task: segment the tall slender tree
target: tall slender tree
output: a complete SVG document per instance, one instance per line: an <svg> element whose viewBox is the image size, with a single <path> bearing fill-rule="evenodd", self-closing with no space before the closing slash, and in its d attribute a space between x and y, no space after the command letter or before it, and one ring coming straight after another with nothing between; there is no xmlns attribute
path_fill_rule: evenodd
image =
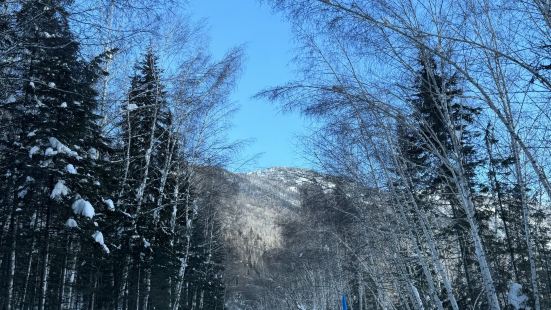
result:
<svg viewBox="0 0 551 310"><path fill-rule="evenodd" d="M401 153L405 155L407 171L406 175L412 178L416 198L421 206L430 209L436 207L438 213L449 207L450 220L452 224L440 233L453 235L452 239L457 240L457 245L460 270L456 285L458 292L464 294L460 302L460 307L466 307L476 300L479 289L476 262L465 212L461 206L453 180L454 171L441 158L448 158L450 162L460 160L471 193L476 193L475 175L477 167L480 163L475 151L473 140L478 134L472 130L472 125L481 111L463 102L457 79L454 75L444 76L432 57L423 52L420 57L421 68L418 73L414 84L416 93L411 100L413 111L412 117L419 123L418 128L399 124L398 130ZM480 223L484 223L481 210L476 210ZM459 142L459 151L454 146L454 139Z"/></svg>

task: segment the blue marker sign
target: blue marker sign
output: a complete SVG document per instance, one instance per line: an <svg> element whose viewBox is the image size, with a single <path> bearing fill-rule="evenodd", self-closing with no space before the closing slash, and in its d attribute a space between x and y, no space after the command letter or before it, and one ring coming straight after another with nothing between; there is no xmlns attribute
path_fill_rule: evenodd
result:
<svg viewBox="0 0 551 310"><path fill-rule="evenodd" d="M347 295L343 294L342 299L342 309L344 310L348 310L346 298L346 296Z"/></svg>

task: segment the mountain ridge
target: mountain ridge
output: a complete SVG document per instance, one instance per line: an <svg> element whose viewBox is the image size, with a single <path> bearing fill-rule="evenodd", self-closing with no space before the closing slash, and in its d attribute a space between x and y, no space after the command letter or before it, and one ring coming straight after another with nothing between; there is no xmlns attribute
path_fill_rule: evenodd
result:
<svg viewBox="0 0 551 310"><path fill-rule="evenodd" d="M256 291L262 288L257 284L266 278L263 261L267 253L280 249L285 243L281 224L297 218L301 204L300 189L306 184L324 179L324 175L312 170L293 167L271 167L254 171L239 173L227 172L228 179L237 189L236 195L221 206L222 235L227 248L226 271L226 285L230 301L228 305L228 309L240 309L237 305L231 306L231 300L254 300Z"/></svg>

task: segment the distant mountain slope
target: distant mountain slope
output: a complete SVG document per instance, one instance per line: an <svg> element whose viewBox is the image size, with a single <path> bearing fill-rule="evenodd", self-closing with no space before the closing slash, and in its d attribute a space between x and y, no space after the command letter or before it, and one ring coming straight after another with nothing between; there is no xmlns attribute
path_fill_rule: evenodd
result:
<svg viewBox="0 0 551 310"><path fill-rule="evenodd" d="M325 181L322 176L312 171L294 168L270 168L254 172L239 174L228 174L229 180L238 190L236 197L230 198L221 208L220 212L224 237L228 251L226 270L226 278L228 300L237 299L251 300L255 298L256 284L264 279L264 268L262 260L264 254L283 245L283 238L280 223L285 222L295 217L300 206L300 188L307 183L322 182L329 188L333 185ZM232 309L240 309L236 306L227 305Z"/></svg>

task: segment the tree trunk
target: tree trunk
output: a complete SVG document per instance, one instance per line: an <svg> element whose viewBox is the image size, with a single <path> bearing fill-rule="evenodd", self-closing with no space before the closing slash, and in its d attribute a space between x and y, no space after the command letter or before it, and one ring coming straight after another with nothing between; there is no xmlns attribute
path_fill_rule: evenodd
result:
<svg viewBox="0 0 551 310"><path fill-rule="evenodd" d="M70 250L71 246L70 234L67 235L67 240L66 245L64 250L65 252L64 257L63 264L61 268L60 281L58 296L58 310L63 310L63 306L65 302L65 287L67 268L68 254Z"/></svg>
<svg viewBox="0 0 551 310"><path fill-rule="evenodd" d="M529 217L529 213L526 195L524 177L523 178L520 162L520 158L517 144L513 139L512 144L512 149L515 162L515 172L520 192L522 211L522 215L524 235L527 248L527 251L530 268L530 279L531 283L535 310L541 310L539 291L537 279L537 274L531 235L530 232Z"/></svg>
<svg viewBox="0 0 551 310"><path fill-rule="evenodd" d="M494 135L487 128L486 139L486 145L487 151L489 158L489 170L491 177L492 191L496 193L499 210L500 217L504 226L504 230L505 234L508 252L513 270L514 281L518 281L519 277L518 270L515 260L515 255L512 243L512 237L509 230L509 220L506 215L505 208L503 204L502 194L501 191L496 174L497 174L494 163L493 153L489 139Z"/></svg>
<svg viewBox="0 0 551 310"><path fill-rule="evenodd" d="M444 267L440 259L436 245L425 214L418 206L414 195L410 190L406 190L406 194L408 195L409 201L412 206L414 211L418 218L422 233L430 250L432 262L438 274L442 279L449 300L453 310L460 310L456 300L451 283ZM398 158L393 158L401 176L406 180L406 188L411 189L411 179L404 173L402 164Z"/></svg>
<svg viewBox="0 0 551 310"><path fill-rule="evenodd" d="M40 282L42 287L40 297L39 310L45 310L48 288L49 267L50 245L50 232L49 232L51 216L51 212L50 203L48 203L46 212L47 212L46 218L45 231L44 250L43 259L41 280Z"/></svg>
<svg viewBox="0 0 551 310"><path fill-rule="evenodd" d="M477 298L473 290L474 288L472 281L471 273L469 269L468 260L468 252L467 243L465 239L464 233L458 225L454 222L454 230L457 240L460 253L461 266L462 266L465 277L466 285L468 292L469 301L472 302ZM453 216L456 221L460 220L459 213L455 205L454 206L452 202L452 212Z"/></svg>
<svg viewBox="0 0 551 310"><path fill-rule="evenodd" d="M149 172L151 163L151 159L155 141L155 136L157 128L157 120L159 112L158 99L159 93L159 83L156 83L157 90L157 94L155 97L155 110L151 126L149 137L149 144L145 154L144 173L139 187L136 196L136 216L140 216L141 208L143 201L144 193L146 188L149 177Z"/></svg>
<svg viewBox="0 0 551 310"><path fill-rule="evenodd" d="M142 308L143 310L147 310L148 308L150 295L151 289L151 266L148 266L145 271L145 281L144 279L145 285L145 290L143 302L143 306Z"/></svg>
<svg viewBox="0 0 551 310"><path fill-rule="evenodd" d="M10 220L10 226L11 234L10 238L11 240L9 260L9 270L8 275L6 309L11 310L14 303L14 289L15 269L16 265L17 231L18 222L17 224L16 205L14 204Z"/></svg>
<svg viewBox="0 0 551 310"><path fill-rule="evenodd" d="M469 193L465 186L466 183L461 172L462 171L456 171L456 182L458 190L461 199L465 210L475 248L475 252L479 266L483 281L485 292L490 309L495 310L500 310L500 305L497 296L493 280L482 241L480 237L478 224L474 212L474 206L470 198Z"/></svg>
<svg viewBox="0 0 551 310"><path fill-rule="evenodd" d="M98 275L96 270L93 271L92 279L93 283L92 286L92 290L90 300L90 305L89 309L91 310L95 310L96 294L98 283Z"/></svg>
<svg viewBox="0 0 551 310"><path fill-rule="evenodd" d="M73 291L76 279L76 269L78 258L77 254L75 254L75 255L72 260L70 269L68 277L68 294L67 292L68 307L64 309L73 309L74 299L73 295ZM79 252L75 250L75 253Z"/></svg>

